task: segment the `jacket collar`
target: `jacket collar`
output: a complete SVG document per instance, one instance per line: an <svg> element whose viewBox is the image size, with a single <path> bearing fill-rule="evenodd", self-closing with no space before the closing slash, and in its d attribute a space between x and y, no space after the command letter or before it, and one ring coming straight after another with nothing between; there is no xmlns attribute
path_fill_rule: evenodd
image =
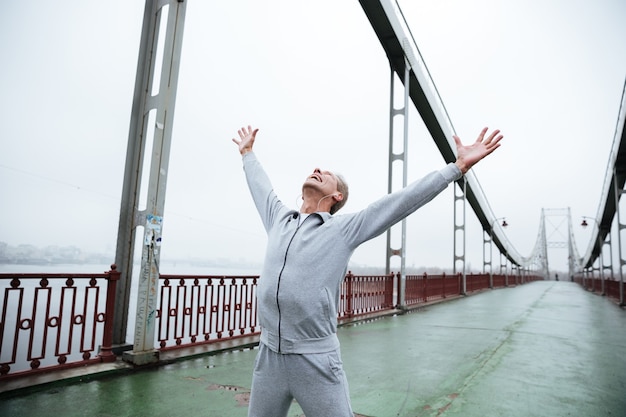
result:
<svg viewBox="0 0 626 417"><path fill-rule="evenodd" d="M314 215L320 218L322 222L323 223L324 223L333 217L332 216L329 212L315 212L310 214L310 217ZM296 218L302 214L296 210L292 210L290 214L294 218Z"/></svg>

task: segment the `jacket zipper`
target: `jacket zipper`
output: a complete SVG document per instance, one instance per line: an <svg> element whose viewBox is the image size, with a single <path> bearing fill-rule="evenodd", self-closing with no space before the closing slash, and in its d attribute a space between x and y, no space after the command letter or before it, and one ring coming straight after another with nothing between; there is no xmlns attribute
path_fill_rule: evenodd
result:
<svg viewBox="0 0 626 417"><path fill-rule="evenodd" d="M279 296L280 286L282 274L286 265L287 258L290 247L295 237L303 222L307 220L306 217L297 227L289 242L285 251L284 259L283 263L283 267L282 267L278 277L276 293L276 302L278 314L278 353L281 353L281 324L282 318L280 310Z"/></svg>

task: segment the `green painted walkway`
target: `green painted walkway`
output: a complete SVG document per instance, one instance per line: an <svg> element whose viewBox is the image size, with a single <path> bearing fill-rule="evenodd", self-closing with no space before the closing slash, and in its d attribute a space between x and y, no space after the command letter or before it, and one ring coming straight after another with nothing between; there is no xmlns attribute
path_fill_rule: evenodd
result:
<svg viewBox="0 0 626 417"><path fill-rule="evenodd" d="M515 288L495 290L430 306L409 314L343 327L339 331L345 368L349 379L353 407L358 416L394 417L403 416L523 417L542 416L626 416L626 311L605 298L586 292L578 284L551 281L528 284ZM59 383L0 394L0 417L56 416L144 416L148 417L197 416L245 416L255 350L245 350L193 359L142 371L119 371L81 382ZM289 416L302 416L301 409L294 403Z"/></svg>

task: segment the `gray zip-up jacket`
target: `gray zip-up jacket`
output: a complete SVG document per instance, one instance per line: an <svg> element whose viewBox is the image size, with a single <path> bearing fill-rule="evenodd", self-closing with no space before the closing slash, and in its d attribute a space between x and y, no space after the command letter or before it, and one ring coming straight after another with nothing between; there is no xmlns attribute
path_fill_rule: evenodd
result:
<svg viewBox="0 0 626 417"><path fill-rule="evenodd" d="M386 195L359 212L333 216L326 212L312 213L299 224L300 213L285 206L274 193L270 180L252 151L243 156L244 171L254 201L268 235L266 255L257 290L258 316L261 327L261 342L275 352L300 354L329 352L340 347L336 333L340 286L346 274L349 260L353 252L360 244L377 236L431 200L451 183L461 177L461 171L453 164L430 174L399 191Z"/></svg>

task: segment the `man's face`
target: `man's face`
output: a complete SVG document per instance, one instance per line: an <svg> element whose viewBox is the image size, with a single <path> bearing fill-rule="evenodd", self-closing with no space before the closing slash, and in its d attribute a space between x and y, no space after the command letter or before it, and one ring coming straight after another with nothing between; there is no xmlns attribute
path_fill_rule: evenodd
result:
<svg viewBox="0 0 626 417"><path fill-rule="evenodd" d="M303 190L308 187L318 190L325 196L338 192L337 187L338 181L336 176L332 172L328 171L323 171L318 168L316 168L311 175L307 177L303 185Z"/></svg>

